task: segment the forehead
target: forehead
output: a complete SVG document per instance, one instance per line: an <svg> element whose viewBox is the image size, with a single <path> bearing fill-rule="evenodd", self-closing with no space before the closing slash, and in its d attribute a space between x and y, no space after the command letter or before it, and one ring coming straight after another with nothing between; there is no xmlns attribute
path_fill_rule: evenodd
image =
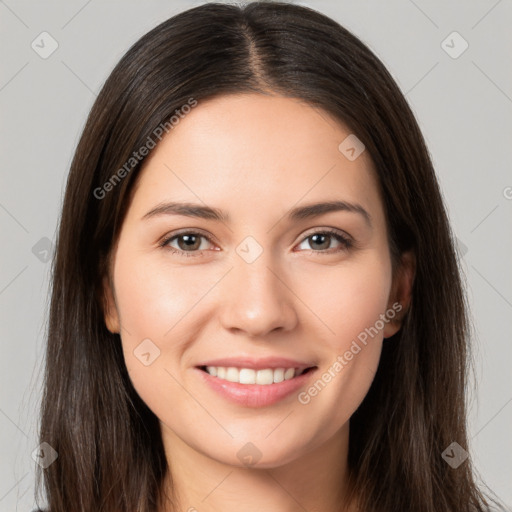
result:
<svg viewBox="0 0 512 512"><path fill-rule="evenodd" d="M296 99L256 94L241 94L220 97L200 102L173 127L145 160L131 206L139 213L145 208L161 201L193 200L215 205L222 205L222 209L262 215L266 212L303 202L339 199L361 203L376 216L383 212L372 162L366 151L351 162L338 147L351 133L349 129L326 112Z"/></svg>

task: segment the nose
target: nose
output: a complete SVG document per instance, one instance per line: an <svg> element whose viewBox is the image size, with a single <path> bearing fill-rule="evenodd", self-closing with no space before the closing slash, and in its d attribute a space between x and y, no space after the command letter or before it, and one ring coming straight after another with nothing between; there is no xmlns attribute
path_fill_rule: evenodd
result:
<svg viewBox="0 0 512 512"><path fill-rule="evenodd" d="M233 332L242 332L251 337L262 337L274 331L289 331L295 326L298 320L294 303L294 295L283 271L266 255L271 251L264 251L256 260L249 264L240 258L235 263L234 267L224 281L224 288L222 292L222 304L220 316L222 326L226 329Z"/></svg>

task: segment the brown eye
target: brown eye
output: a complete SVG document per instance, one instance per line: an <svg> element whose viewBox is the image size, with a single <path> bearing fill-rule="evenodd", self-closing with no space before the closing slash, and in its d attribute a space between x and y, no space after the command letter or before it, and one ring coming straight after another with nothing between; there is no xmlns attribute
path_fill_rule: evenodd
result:
<svg viewBox="0 0 512 512"><path fill-rule="evenodd" d="M313 252L328 252L326 251L333 248L330 247L333 240L337 241L342 246L328 253L337 252L341 250L346 250L352 247L352 242L347 238L336 231L326 230L328 231L319 231L308 236L301 243L302 246L306 241Z"/></svg>
<svg viewBox="0 0 512 512"><path fill-rule="evenodd" d="M207 245L202 244L203 239L204 240L210 241L206 236L199 233L191 232L184 233L181 233L167 238L161 242L160 246L180 255L187 256L197 256L201 255L201 251L208 249ZM172 243L176 243L177 247L170 244Z"/></svg>
<svg viewBox="0 0 512 512"><path fill-rule="evenodd" d="M328 249L330 245L332 238L332 236L327 234L314 234L307 238L310 240L310 245L314 248L323 250L324 249Z"/></svg>
<svg viewBox="0 0 512 512"><path fill-rule="evenodd" d="M180 235L175 239L177 239L179 248L186 251L192 250L199 249L201 242L201 237L194 235Z"/></svg>

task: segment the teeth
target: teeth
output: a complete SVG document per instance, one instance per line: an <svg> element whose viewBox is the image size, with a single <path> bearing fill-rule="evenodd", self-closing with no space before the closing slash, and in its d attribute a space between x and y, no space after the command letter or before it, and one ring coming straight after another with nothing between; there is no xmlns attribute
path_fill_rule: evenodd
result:
<svg viewBox="0 0 512 512"><path fill-rule="evenodd" d="M221 367L207 366L205 370L212 376L232 382L244 384L251 384L268 385L281 382L285 380L290 380L299 374L298 369L292 368L287 369L283 368L254 370L246 368L227 367Z"/></svg>

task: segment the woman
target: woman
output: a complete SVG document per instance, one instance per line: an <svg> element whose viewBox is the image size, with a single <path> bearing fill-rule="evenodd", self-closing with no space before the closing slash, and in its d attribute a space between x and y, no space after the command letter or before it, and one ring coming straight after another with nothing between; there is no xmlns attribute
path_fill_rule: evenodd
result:
<svg viewBox="0 0 512 512"><path fill-rule="evenodd" d="M209 3L178 14L142 37L117 64L95 102L75 154L67 184L54 265L41 436L59 455L44 471L44 484L50 512L89 511L121 512L242 510L403 511L489 511L489 503L476 485L467 451L465 396L467 357L467 314L453 240L433 167L416 121L401 92L381 62L358 39L334 21L306 7L274 2L254 2L241 7Z"/></svg>

